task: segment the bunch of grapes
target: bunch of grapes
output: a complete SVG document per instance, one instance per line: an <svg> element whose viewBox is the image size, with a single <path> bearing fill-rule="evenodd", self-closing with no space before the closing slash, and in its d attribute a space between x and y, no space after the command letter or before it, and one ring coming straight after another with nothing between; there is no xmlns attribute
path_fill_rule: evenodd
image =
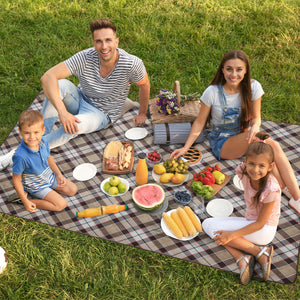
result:
<svg viewBox="0 0 300 300"><path fill-rule="evenodd" d="M183 161L182 159L173 158L171 159L167 159L163 164L166 169L166 172L169 173L174 173L187 174L188 172L188 166L189 166L188 162Z"/></svg>

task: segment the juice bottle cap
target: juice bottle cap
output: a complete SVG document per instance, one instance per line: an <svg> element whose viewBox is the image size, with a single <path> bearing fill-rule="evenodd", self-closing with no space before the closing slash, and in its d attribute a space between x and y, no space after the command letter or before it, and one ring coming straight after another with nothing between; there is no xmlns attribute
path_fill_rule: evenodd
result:
<svg viewBox="0 0 300 300"><path fill-rule="evenodd" d="M145 159L146 158L146 154L144 153L139 153L138 156L139 159Z"/></svg>

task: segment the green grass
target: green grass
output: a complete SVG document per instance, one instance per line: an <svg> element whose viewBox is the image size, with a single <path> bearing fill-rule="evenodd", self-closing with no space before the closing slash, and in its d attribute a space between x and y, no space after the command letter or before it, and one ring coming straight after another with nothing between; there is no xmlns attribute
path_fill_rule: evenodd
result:
<svg viewBox="0 0 300 300"><path fill-rule="evenodd" d="M40 78L47 69L78 51L91 46L90 21L100 17L110 17L117 26L121 47L143 59L151 81L151 97L155 96L161 88L172 88L175 80L180 80L182 93L203 92L212 78L223 54L229 49L243 49L250 58L252 77L261 82L265 92L262 104L262 118L274 121L300 124L299 111L299 1L267 0L214 0L159 0L78 0L74 1L50 0L0 0L0 132L0 142L3 142L16 123L21 112L28 107L41 89ZM6 271L0 277L0 299L274 299L295 299L300 297L299 279L292 285L282 285L254 280L246 287L240 285L237 275L125 246L0 214L0 245L8 251L9 264ZM138 88L132 88L130 95L132 99L138 100Z"/></svg>

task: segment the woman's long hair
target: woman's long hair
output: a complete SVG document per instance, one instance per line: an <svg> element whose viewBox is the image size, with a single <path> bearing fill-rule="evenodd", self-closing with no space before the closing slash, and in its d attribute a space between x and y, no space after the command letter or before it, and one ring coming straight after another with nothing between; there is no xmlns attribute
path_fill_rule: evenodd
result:
<svg viewBox="0 0 300 300"><path fill-rule="evenodd" d="M271 146L263 141L269 138L269 134L262 132L257 132L256 137L260 139L260 141L251 143L248 148L245 155L246 160L249 156L259 155L260 154L264 154L268 159L270 164L274 162L274 152L272 146ZM259 203L259 199L262 193L266 186L270 173L268 171L267 175L259 180L259 188L253 199L256 203L257 204ZM243 175L249 176L246 170L246 165L243 170Z"/></svg>
<svg viewBox="0 0 300 300"><path fill-rule="evenodd" d="M241 132L246 131L249 126L249 122L251 119L253 114L252 103L251 81L250 68L249 60L247 55L241 50L231 50L226 53L223 57L216 73L210 84L211 85L216 85L220 84L223 86L226 82L223 72L224 65L228 60L233 59L239 59L243 61L246 65L246 73L241 83L241 115L240 124Z"/></svg>

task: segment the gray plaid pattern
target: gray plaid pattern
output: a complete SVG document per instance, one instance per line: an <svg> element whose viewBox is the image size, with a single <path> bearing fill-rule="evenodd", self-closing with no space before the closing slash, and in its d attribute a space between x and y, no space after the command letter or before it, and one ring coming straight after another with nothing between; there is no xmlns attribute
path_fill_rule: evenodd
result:
<svg viewBox="0 0 300 300"><path fill-rule="evenodd" d="M155 252L176 258L236 273L240 273L234 260L228 252L203 233L199 234L195 239L183 242L171 238L165 235L160 226L161 214L151 214L140 211L132 202L131 193L135 185L134 169L137 163L137 156L138 152L159 150L165 160L170 155L157 145L153 145L153 128L149 121L145 126L149 134L144 140L134 141L135 153L135 161L133 172L122 176L130 182L130 191L121 197L109 197L100 190L100 182L111 175L101 173L103 151L108 142L114 140L126 141L125 132L133 126L132 119L137 111L133 109L128 112L112 126L101 131L86 135L80 136L61 147L52 150L52 154L56 162L66 177L78 184L78 194L67 199L69 205L63 212L50 212L41 210L32 214L24 210L23 206L6 203L7 199L14 191L10 169L0 172L0 212L14 216L35 221L122 244ZM296 280L298 264L300 231L299 217L288 205L288 200L283 194L281 208L281 215L277 233L273 242L274 248L273 262L269 281L280 283L291 283ZM299 182L300 176L300 125L281 124L269 121L262 121L262 130L270 133L273 138L280 142L295 171ZM207 139L202 143L195 146L203 153L201 162L189 167L192 173L201 171L205 166L219 164L223 172L233 178L235 168L242 160L226 160L217 162L211 152ZM242 200L243 193L236 188L232 180L213 197L229 199L234 207L233 215L242 216L246 210ZM91 218L77 218L75 212L100 205L119 204L128 204L129 210L114 214ZM77 165L88 162L95 164L98 170L96 176L89 181L81 182L76 182L72 175L73 170ZM0 153L4 153L18 146L20 139L16 125L0 148ZM178 206L173 199L174 189L170 187L164 187L168 204L167 211ZM41 110L44 95L41 92L28 109ZM262 274L260 268L256 264L254 273L254 277L261 278ZM149 182L153 182L150 168L149 170ZM208 218L208 214L203 214L200 219ZM172 145L172 149L176 149L176 145ZM192 201L197 201L196 196Z"/></svg>

